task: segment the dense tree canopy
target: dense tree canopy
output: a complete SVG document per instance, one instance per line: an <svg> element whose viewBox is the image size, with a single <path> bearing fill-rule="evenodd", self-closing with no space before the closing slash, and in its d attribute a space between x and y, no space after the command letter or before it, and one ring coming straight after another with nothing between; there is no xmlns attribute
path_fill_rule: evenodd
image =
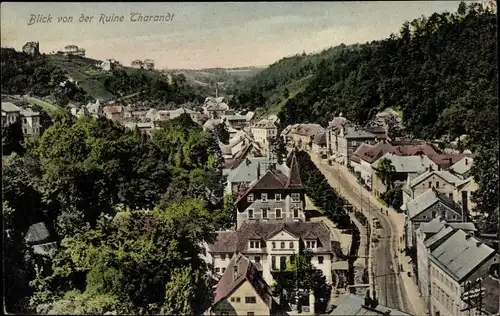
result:
<svg viewBox="0 0 500 316"><path fill-rule="evenodd" d="M53 117L54 122L39 139L30 140L24 152L3 157L2 181L6 184L1 194L5 204L4 217L9 223L7 228L16 233L8 235L15 250L10 255L12 273L4 280L17 296L8 298L12 311L22 311L30 294L29 281L32 286L31 307L53 313L98 314L113 311L124 313L176 313L201 314L210 302L205 294L211 289L206 274L207 268L199 256L201 242L211 240L215 230L227 225L230 215L223 198L224 181L215 139L206 133L186 115L165 123L149 137L136 130L130 131L104 118L81 117L77 119L62 111ZM34 259L25 259L25 250L21 245L30 225L42 221L55 227L60 245L57 251L45 259L37 254Z"/></svg>

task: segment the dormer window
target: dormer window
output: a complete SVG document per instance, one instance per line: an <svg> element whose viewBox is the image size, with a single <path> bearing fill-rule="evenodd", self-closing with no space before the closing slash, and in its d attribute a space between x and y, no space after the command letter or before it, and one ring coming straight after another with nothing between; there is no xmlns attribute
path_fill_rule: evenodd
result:
<svg viewBox="0 0 500 316"><path fill-rule="evenodd" d="M291 193L291 196L292 202L300 202L300 194L298 193Z"/></svg>
<svg viewBox="0 0 500 316"><path fill-rule="evenodd" d="M261 197L262 202L267 202L268 200L268 198L267 193L263 193L262 192Z"/></svg>
<svg viewBox="0 0 500 316"><path fill-rule="evenodd" d="M275 194L275 200L277 201L281 201L281 194Z"/></svg>
<svg viewBox="0 0 500 316"><path fill-rule="evenodd" d="M254 200L254 194L249 194L247 197L247 201L249 202L253 202Z"/></svg>
<svg viewBox="0 0 500 316"><path fill-rule="evenodd" d="M258 240L253 240L248 243L250 243L249 248L252 249L260 249L261 247L261 242Z"/></svg>
<svg viewBox="0 0 500 316"><path fill-rule="evenodd" d="M306 248L311 249L317 248L316 247L316 241L312 240L307 240L306 243Z"/></svg>

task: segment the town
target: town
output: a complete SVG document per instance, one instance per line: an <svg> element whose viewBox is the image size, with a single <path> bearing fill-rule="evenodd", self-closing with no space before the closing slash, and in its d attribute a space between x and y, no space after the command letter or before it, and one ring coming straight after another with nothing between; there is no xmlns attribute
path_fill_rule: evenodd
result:
<svg viewBox="0 0 500 316"><path fill-rule="evenodd" d="M134 59L128 67L110 57L102 61L86 57L88 50L69 44L60 51L42 55L39 42L30 41L18 50L2 48L2 68L8 68L2 99L2 169L5 248L11 252L3 264L19 281L6 280L11 294L4 297L5 313L62 314L114 314L276 315L500 315L500 269L498 207L488 201L499 194L491 170L498 170L498 162L470 143L480 140L462 129L451 138L423 137L408 125L409 115L398 106L372 107L366 121L356 118L357 109L339 107L315 120L309 119L307 112L319 113L319 101L304 109L297 98L309 88L293 92L280 88L274 101L282 107L278 112L269 111L269 103L255 104L254 89L247 92L238 86L250 82L266 70L243 79L230 77L200 85L199 80L171 71L161 71L152 59ZM33 71L33 78L46 72L51 84L30 81L31 89L19 89L25 77L18 60L43 65ZM107 97L88 94L89 86L104 93ZM481 172L486 160L497 167ZM198 83L201 93L188 87ZM75 70L83 66L87 77ZM124 89L137 83L137 91Z"/></svg>

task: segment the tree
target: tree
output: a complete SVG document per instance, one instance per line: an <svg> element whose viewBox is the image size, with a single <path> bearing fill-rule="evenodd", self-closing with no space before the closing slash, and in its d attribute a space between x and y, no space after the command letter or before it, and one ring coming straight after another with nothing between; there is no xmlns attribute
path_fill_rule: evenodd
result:
<svg viewBox="0 0 500 316"><path fill-rule="evenodd" d="M389 190L392 188L393 184L393 175L396 171L394 166L392 164L391 160L390 160L386 158L383 158L379 160L376 171L376 175L382 182L387 188Z"/></svg>
<svg viewBox="0 0 500 316"><path fill-rule="evenodd" d="M326 280L321 271L316 269L311 262L312 254L308 251L300 250L299 254L291 261L287 262L286 271L279 272L276 276L276 283L273 290L280 294L287 302L294 302L299 292L304 291L308 292L313 291L316 302L316 312L323 312L325 311L330 294L331 288L327 285Z"/></svg>
<svg viewBox="0 0 500 316"><path fill-rule="evenodd" d="M220 122L222 123L217 124L214 131L215 136L219 139L219 141L223 143L224 144L229 144L230 134L229 132L225 122Z"/></svg>
<svg viewBox="0 0 500 316"><path fill-rule="evenodd" d="M22 129L22 124L20 118L14 122L9 124L2 124L2 155L8 155L14 152L20 154L18 155L23 155L25 151L23 147L24 141L24 137Z"/></svg>

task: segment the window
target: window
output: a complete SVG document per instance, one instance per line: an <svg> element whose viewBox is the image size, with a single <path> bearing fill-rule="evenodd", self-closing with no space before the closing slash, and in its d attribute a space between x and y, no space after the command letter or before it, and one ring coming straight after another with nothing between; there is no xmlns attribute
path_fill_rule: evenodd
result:
<svg viewBox="0 0 500 316"><path fill-rule="evenodd" d="M23 130L24 135L25 134L27 134L27 129L25 127Z"/></svg>
<svg viewBox="0 0 500 316"><path fill-rule="evenodd" d="M351 145L352 143L352 146L357 146L357 142L356 141L352 141Z"/></svg>
<svg viewBox="0 0 500 316"><path fill-rule="evenodd" d="M253 209L249 209L247 210L248 214L248 218L250 219L253 219L254 218L254 214Z"/></svg>
<svg viewBox="0 0 500 316"><path fill-rule="evenodd" d="M239 303L241 302L241 298L240 297L236 297L236 302Z"/></svg>
<svg viewBox="0 0 500 316"><path fill-rule="evenodd" d="M275 211L275 217L278 218L282 218L282 209L278 208L276 208Z"/></svg>
<svg viewBox="0 0 500 316"><path fill-rule="evenodd" d="M428 182L428 188L431 188L432 186L432 182Z"/></svg>
<svg viewBox="0 0 500 316"><path fill-rule="evenodd" d="M276 243L274 242L272 242L272 248L275 249L276 247Z"/></svg>
<svg viewBox="0 0 500 316"><path fill-rule="evenodd" d="M449 193L449 198L452 199L453 197L453 193Z"/></svg>
<svg viewBox="0 0 500 316"><path fill-rule="evenodd" d="M231 297L230 301L231 299L231 302L235 302L235 297Z"/></svg>
<svg viewBox="0 0 500 316"><path fill-rule="evenodd" d="M216 273L219 273L220 272L220 268L215 268Z"/></svg>
<svg viewBox="0 0 500 316"><path fill-rule="evenodd" d="M316 242L314 241L306 241L306 248L315 248L315 246Z"/></svg>
<svg viewBox="0 0 500 316"><path fill-rule="evenodd" d="M285 256L281 256L280 259L280 270L282 271L286 270L286 265L287 257Z"/></svg>
<svg viewBox="0 0 500 316"><path fill-rule="evenodd" d="M267 198L267 193L263 193L262 192L261 197L262 202L267 202L268 201Z"/></svg>
<svg viewBox="0 0 500 316"><path fill-rule="evenodd" d="M446 211L441 211L441 215L445 220L447 218L446 213Z"/></svg>
<svg viewBox="0 0 500 316"><path fill-rule="evenodd" d="M322 256L318 256L318 262L319 264L323 264L324 260L324 257Z"/></svg>
<svg viewBox="0 0 500 316"><path fill-rule="evenodd" d="M226 260L226 255L227 254L223 253L221 255L221 260Z"/></svg>
<svg viewBox="0 0 500 316"><path fill-rule="evenodd" d="M249 297L245 297L245 303L254 304L256 303L256 298L255 296L251 296Z"/></svg>
<svg viewBox="0 0 500 316"><path fill-rule="evenodd" d="M437 180L436 184L436 188L439 188L440 186L440 184Z"/></svg>
<svg viewBox="0 0 500 316"><path fill-rule="evenodd" d="M27 124L27 119L25 118L23 118L23 123L26 124Z"/></svg>
<svg viewBox="0 0 500 316"><path fill-rule="evenodd" d="M252 249L256 249L260 248L260 243L261 245L260 241L256 240L257 241L250 241L250 248Z"/></svg>
<svg viewBox="0 0 500 316"><path fill-rule="evenodd" d="M300 200L300 194L298 193L291 193L292 202L299 202Z"/></svg>
<svg viewBox="0 0 500 316"><path fill-rule="evenodd" d="M249 202L253 202L254 200L254 194L249 194L247 198L248 203Z"/></svg>
<svg viewBox="0 0 500 316"><path fill-rule="evenodd" d="M432 218L435 218L437 216L437 212L436 211L432 211Z"/></svg>
<svg viewBox="0 0 500 316"><path fill-rule="evenodd" d="M259 256L255 256L254 259L256 263L260 263L261 259L261 257Z"/></svg>
<svg viewBox="0 0 500 316"><path fill-rule="evenodd" d="M226 269L227 268L222 268L222 273L224 273Z"/></svg>
<svg viewBox="0 0 500 316"><path fill-rule="evenodd" d="M294 248L294 243L292 242L289 243L289 248L292 249Z"/></svg>
<svg viewBox="0 0 500 316"><path fill-rule="evenodd" d="M293 213L294 218L298 218L299 216L299 209L295 209L294 208Z"/></svg>
<svg viewBox="0 0 500 316"><path fill-rule="evenodd" d="M262 218L267 219L268 217L268 209L264 209L260 210L262 211Z"/></svg>
<svg viewBox="0 0 500 316"><path fill-rule="evenodd" d="M281 201L281 194L275 194L275 200L277 201Z"/></svg>
<svg viewBox="0 0 500 316"><path fill-rule="evenodd" d="M227 312L221 312L221 316L229 316L229 313Z"/></svg>
<svg viewBox="0 0 500 316"><path fill-rule="evenodd" d="M276 270L276 256L272 256L271 259L272 270Z"/></svg>
<svg viewBox="0 0 500 316"><path fill-rule="evenodd" d="M247 316L254 316L254 312L247 312Z"/></svg>
<svg viewBox="0 0 500 316"><path fill-rule="evenodd" d="M281 249L285 249L285 242L281 242L280 247Z"/></svg>

